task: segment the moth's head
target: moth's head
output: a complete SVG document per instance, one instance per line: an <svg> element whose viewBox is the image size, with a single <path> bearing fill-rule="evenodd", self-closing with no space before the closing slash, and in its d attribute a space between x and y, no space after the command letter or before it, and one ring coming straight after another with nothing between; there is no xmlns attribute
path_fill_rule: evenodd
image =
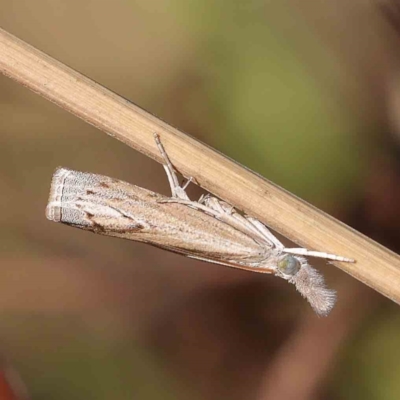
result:
<svg viewBox="0 0 400 400"><path fill-rule="evenodd" d="M296 257L290 254L286 254L284 255L278 259L277 266L279 273L283 275L282 277L286 279L290 279L291 278L298 273L301 268L301 260L300 260Z"/></svg>
<svg viewBox="0 0 400 400"><path fill-rule="evenodd" d="M277 265L276 274L282 278L287 280L294 285L304 298L306 298L316 313L321 316L327 316L333 307L336 301L336 291L326 288L323 276L315 269L310 266L304 257L287 254L282 254L277 261Z"/></svg>

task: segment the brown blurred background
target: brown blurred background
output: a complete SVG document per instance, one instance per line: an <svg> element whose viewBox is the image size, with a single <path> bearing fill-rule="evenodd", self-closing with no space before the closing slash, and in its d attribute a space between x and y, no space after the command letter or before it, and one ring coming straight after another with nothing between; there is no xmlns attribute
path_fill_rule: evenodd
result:
<svg viewBox="0 0 400 400"><path fill-rule="evenodd" d="M44 214L52 172L58 165L122 179L164 194L170 194L162 167L8 79L0 75L0 358L8 381L22 393L19 398L41 399L212 399L297 399L398 399L400 395L400 308L327 263L312 261L324 274L329 286L338 290L339 302L329 318L316 318L308 304L285 281L191 260L142 244L103 237L46 221ZM400 239L400 1L257 1L235 2L208 0L121 0L107 1L1 0L0 5L0 26L13 34L224 153L399 253ZM189 193L196 199L202 191L192 186Z"/></svg>

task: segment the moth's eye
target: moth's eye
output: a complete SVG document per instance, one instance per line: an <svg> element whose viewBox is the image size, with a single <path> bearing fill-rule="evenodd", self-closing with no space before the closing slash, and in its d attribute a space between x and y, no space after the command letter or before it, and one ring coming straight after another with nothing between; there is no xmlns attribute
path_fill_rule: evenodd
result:
<svg viewBox="0 0 400 400"><path fill-rule="evenodd" d="M299 271L301 266L300 263L297 258L296 258L291 255L285 255L278 263L278 268L283 274L292 276L296 275L298 271Z"/></svg>

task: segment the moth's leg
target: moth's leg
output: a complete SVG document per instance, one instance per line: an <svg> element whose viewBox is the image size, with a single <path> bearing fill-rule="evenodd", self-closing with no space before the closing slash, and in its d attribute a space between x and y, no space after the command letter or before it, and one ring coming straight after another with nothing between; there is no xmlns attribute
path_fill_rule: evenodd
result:
<svg viewBox="0 0 400 400"><path fill-rule="evenodd" d="M193 177L191 177L185 182L186 183L182 185L181 188L185 191L191 182L193 182Z"/></svg>
<svg viewBox="0 0 400 400"><path fill-rule="evenodd" d="M280 249L284 252L298 255L309 256L326 259L344 262L355 262L355 260L348 258L324 252L313 251L302 248L286 248L272 233L266 226L256 219L249 217L246 218L251 222L271 241L272 241L276 248Z"/></svg>
<svg viewBox="0 0 400 400"><path fill-rule="evenodd" d="M164 161L163 166L167 175L170 186L171 187L172 197L182 199L189 200L189 198L185 191L185 189L190 182L191 182L192 178L189 179L183 187L179 183L179 181L175 170L161 142L159 135L156 133L154 133L154 138L161 155Z"/></svg>
<svg viewBox="0 0 400 400"><path fill-rule="evenodd" d="M194 209L203 211L209 214L214 217L218 218L221 214L219 212L205 205L198 202L192 201L189 199L175 198L171 198L169 199L163 199L158 201L158 202L163 203L174 203L186 205Z"/></svg>
<svg viewBox="0 0 400 400"><path fill-rule="evenodd" d="M218 208L214 203L211 207L207 204L201 204L200 202L196 202L188 200L177 198L173 198L169 199L163 199L158 202L165 203L176 203L186 205L194 209L203 211L208 214L222 221L232 225L243 231L244 226L238 226L241 221L235 218L230 214L226 213L222 208ZM248 227L245 231L249 231ZM255 234L252 232L252 236Z"/></svg>
<svg viewBox="0 0 400 400"><path fill-rule="evenodd" d="M200 199L202 203L211 208L219 212L225 216L218 218L226 222L234 220L236 221L236 227L242 231L248 234L255 239L265 242L272 247L273 243L265 238L265 237L254 224L253 224L244 216L238 212L233 206L226 202L218 199L210 195L206 195L206 196Z"/></svg>
<svg viewBox="0 0 400 400"><path fill-rule="evenodd" d="M252 232L252 236L256 235L257 238L262 240L268 243L271 247L275 245L274 241L270 240L269 236L266 236L263 232L252 220L255 220L250 218L239 213L233 206L226 202L218 199L209 195L203 199L204 204L209 207L214 209L219 212L233 218L242 226L244 230ZM264 226L260 223L259 223L262 227ZM274 236L273 238L277 240Z"/></svg>
<svg viewBox="0 0 400 400"><path fill-rule="evenodd" d="M199 204L203 204L208 207L220 213L221 214L226 214L231 215L232 213L233 207L229 205L229 204L218 199L210 194L203 194L198 201Z"/></svg>
<svg viewBox="0 0 400 400"><path fill-rule="evenodd" d="M320 258L337 261L354 263L355 261L356 260L337 255L321 252L308 250L304 248L284 248L282 252L298 255L308 256Z"/></svg>
<svg viewBox="0 0 400 400"><path fill-rule="evenodd" d="M217 215L221 215L225 214L230 215L232 214L233 207L228 205L228 203L222 201L216 198L209 194L203 194L198 201L197 204L203 205L208 208L213 210L219 214Z"/></svg>
<svg viewBox="0 0 400 400"><path fill-rule="evenodd" d="M201 198L199 202L188 201L183 199L169 199L161 200L161 202L169 202L183 204L189 206L194 209L200 210L233 227L251 237L257 241L266 243L270 246L272 246L271 242L265 239L264 235L261 234L257 228L253 225L244 217L238 213L237 213L235 209L227 203L209 195L206 195Z"/></svg>
<svg viewBox="0 0 400 400"><path fill-rule="evenodd" d="M199 204L203 204L205 203L205 199L209 196L211 195L208 194L202 194L198 201Z"/></svg>
<svg viewBox="0 0 400 400"><path fill-rule="evenodd" d="M232 206L225 202L216 198L209 194L205 195L204 195L199 199L199 203L204 204L204 205L217 211L222 214L224 213L230 215L232 215L234 209L233 206Z"/></svg>
<svg viewBox="0 0 400 400"><path fill-rule="evenodd" d="M246 217L246 218L251 224L257 228L260 233L264 236L267 241L272 243L277 249L281 249L281 250L285 249L285 246L281 243L277 237L273 235L271 231L262 223L258 220L254 218L247 216Z"/></svg>
<svg viewBox="0 0 400 400"><path fill-rule="evenodd" d="M241 217L236 211L233 206L226 202L221 200L214 197L210 194L205 194L207 195L202 195L198 201L198 203L203 204L206 206L215 210L222 214L233 215L237 215Z"/></svg>
<svg viewBox="0 0 400 400"><path fill-rule="evenodd" d="M199 204L205 204L207 200L211 195L209 194L202 194L198 201Z"/></svg>

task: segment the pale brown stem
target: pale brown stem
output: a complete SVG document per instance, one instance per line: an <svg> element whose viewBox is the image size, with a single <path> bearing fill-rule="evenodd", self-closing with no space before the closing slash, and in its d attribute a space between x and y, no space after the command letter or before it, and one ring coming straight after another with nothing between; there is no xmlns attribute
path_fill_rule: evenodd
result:
<svg viewBox="0 0 400 400"><path fill-rule="evenodd" d="M0 29L0 71L11 78L133 148L160 162L161 158L153 137L153 133L158 133L175 167L186 177L193 177L200 186L254 217L259 219L275 230L302 246L320 251L324 251L356 259L356 264L334 262L338 267L400 304L400 257L371 240L238 164L181 132L98 84L6 32Z"/></svg>

